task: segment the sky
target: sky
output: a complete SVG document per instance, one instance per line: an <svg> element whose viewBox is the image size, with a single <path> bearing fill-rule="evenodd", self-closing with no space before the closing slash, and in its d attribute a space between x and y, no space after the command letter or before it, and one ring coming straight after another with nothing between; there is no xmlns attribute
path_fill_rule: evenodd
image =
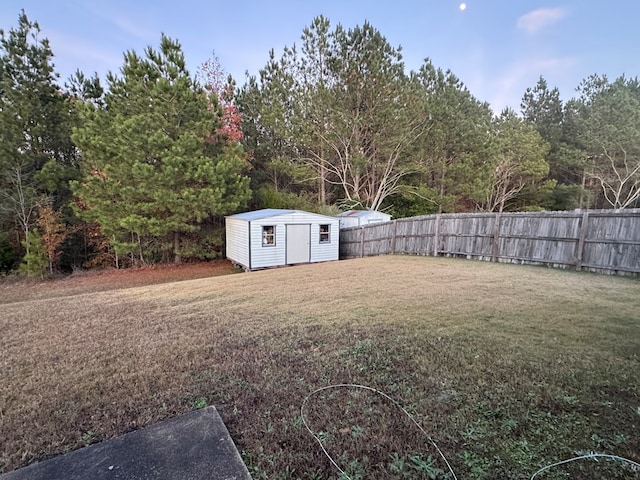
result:
<svg viewBox="0 0 640 480"><path fill-rule="evenodd" d="M30 20L38 22L53 51L55 68L62 83L78 69L87 74L97 73L104 80L108 71L119 72L125 51L133 50L142 55L146 46L159 47L161 32L181 42L191 74L215 54L225 71L233 76L239 86L245 83L245 74L256 75L266 64L272 48L278 58L284 47L299 44L303 30L317 15L325 15L332 24L350 28L369 22L395 47L401 46L407 72L419 69L427 57L437 67L451 70L479 100L489 102L495 114L508 106L520 112L520 102L527 87L534 87L541 75L551 87L557 87L564 101L576 96L575 88L590 74L607 75L609 79L640 76L640 3L636 0L552 0L545 2L530 0L466 0L463 8L461 0L263 0L259 1L181 0L0 0L0 27L6 31L17 26L18 15L23 8Z"/></svg>

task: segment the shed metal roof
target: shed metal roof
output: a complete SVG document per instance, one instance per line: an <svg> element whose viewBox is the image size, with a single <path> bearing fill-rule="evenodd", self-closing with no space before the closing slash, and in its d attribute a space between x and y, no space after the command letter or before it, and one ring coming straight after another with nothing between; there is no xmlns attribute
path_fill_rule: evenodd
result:
<svg viewBox="0 0 640 480"><path fill-rule="evenodd" d="M251 221L254 220L258 220L270 217L293 213L298 211L296 210L272 209L262 209L260 210L245 212L229 216L229 218L234 218Z"/></svg>
<svg viewBox="0 0 640 480"><path fill-rule="evenodd" d="M328 218L330 219L335 217L328 217L324 215L298 210L276 209L260 209L262 210L251 211L228 216L228 218L232 218L244 220L251 221L291 214L296 213L311 215Z"/></svg>

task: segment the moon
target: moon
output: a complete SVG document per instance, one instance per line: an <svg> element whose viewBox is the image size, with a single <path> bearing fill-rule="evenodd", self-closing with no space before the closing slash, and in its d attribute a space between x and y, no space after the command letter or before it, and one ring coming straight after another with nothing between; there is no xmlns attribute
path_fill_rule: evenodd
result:
<svg viewBox="0 0 640 480"><path fill-rule="evenodd" d="M467 7L466 3L462 3L459 5L459 9L462 11L464 11Z"/></svg>

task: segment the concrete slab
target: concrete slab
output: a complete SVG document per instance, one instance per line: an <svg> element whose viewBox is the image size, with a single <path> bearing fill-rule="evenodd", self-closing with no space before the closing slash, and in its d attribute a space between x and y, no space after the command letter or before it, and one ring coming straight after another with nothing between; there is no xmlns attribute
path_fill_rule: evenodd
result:
<svg viewBox="0 0 640 480"><path fill-rule="evenodd" d="M1 475L0 480L110 480L114 479L129 480L205 480L252 480L215 407L210 406L124 435Z"/></svg>

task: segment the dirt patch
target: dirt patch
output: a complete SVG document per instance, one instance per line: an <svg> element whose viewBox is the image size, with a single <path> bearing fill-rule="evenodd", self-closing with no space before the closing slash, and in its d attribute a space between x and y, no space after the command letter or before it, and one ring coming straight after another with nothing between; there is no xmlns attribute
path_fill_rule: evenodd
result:
<svg viewBox="0 0 640 480"><path fill-rule="evenodd" d="M6 280L0 283L0 304L24 300L49 298L53 296L66 296L84 293L105 291L126 288L138 287L231 274L237 271L229 261L222 260L208 262L177 264L152 265L121 270L85 271L80 271L66 277L47 280L23 280L17 281Z"/></svg>

